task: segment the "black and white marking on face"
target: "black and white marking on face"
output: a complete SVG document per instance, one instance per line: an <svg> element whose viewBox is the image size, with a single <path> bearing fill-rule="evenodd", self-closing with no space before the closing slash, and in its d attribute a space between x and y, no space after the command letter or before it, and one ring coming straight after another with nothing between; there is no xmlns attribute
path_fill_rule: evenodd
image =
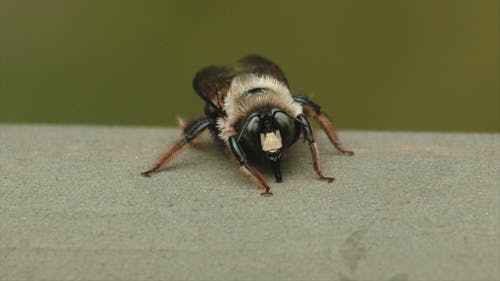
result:
<svg viewBox="0 0 500 281"><path fill-rule="evenodd" d="M276 131L264 133L261 133L260 136L261 141L262 151L268 152L272 152L272 153L276 152L280 149L282 148L282 140L281 135L279 130L276 130Z"/></svg>

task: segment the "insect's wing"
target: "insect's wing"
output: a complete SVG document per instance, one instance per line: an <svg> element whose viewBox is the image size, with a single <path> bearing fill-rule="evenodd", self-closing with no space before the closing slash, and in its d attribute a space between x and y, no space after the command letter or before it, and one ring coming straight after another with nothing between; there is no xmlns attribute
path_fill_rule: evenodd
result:
<svg viewBox="0 0 500 281"><path fill-rule="evenodd" d="M209 66L200 70L196 75L193 81L193 86L198 95L207 102L219 110L222 110L222 103L227 92L235 75L234 69L226 67Z"/></svg>
<svg viewBox="0 0 500 281"><path fill-rule="evenodd" d="M239 60L239 64L238 67L242 72L253 73L260 75L268 75L273 77L288 86L287 80L282 70L273 62L258 55L249 55Z"/></svg>

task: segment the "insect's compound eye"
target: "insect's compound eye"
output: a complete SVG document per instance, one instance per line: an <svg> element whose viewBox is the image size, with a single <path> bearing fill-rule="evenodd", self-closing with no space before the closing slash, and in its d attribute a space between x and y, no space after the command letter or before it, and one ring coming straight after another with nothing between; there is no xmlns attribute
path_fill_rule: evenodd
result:
<svg viewBox="0 0 500 281"><path fill-rule="evenodd" d="M242 134L242 140L244 144L244 146L254 151L259 151L260 149L260 135L261 131L260 124L260 118L256 116L254 116L249 120L244 132Z"/></svg>
<svg viewBox="0 0 500 281"><path fill-rule="evenodd" d="M290 123L290 118L284 113L279 111L274 113L274 118L277 124L280 129L287 129Z"/></svg>
<svg viewBox="0 0 500 281"><path fill-rule="evenodd" d="M251 135L259 135L260 133L260 118L256 117L255 117L251 119L247 126L246 131Z"/></svg>
<svg viewBox="0 0 500 281"><path fill-rule="evenodd" d="M274 117L276 124L277 124L281 134L282 140L284 145L287 146L291 144L295 141L296 135L295 124L295 120L291 118L286 114L280 111L278 111L274 113Z"/></svg>

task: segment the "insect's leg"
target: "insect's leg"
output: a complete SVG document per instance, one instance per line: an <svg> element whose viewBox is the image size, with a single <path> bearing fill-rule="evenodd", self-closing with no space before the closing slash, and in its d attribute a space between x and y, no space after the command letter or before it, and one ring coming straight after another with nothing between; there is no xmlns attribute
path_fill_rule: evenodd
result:
<svg viewBox="0 0 500 281"><path fill-rule="evenodd" d="M343 149L336 134L335 129L333 123L324 112L321 111L321 107L317 104L312 101L308 98L303 96L295 96L294 100L302 104L304 113L308 117L314 117L319 123L325 132L327 136L336 149L344 155L351 156L355 153L354 152Z"/></svg>
<svg viewBox="0 0 500 281"><path fill-rule="evenodd" d="M187 148L186 144L194 141L201 136L202 133L207 129L210 124L210 120L206 117L202 117L191 121L184 126L183 137L162 151L158 157L156 165L151 169L147 171L142 173L142 175L148 177L160 170L177 155Z"/></svg>
<svg viewBox="0 0 500 281"><path fill-rule="evenodd" d="M241 165L240 170L254 182L260 189L265 191L261 194L264 196L269 196L273 194L270 190L270 186L266 182L264 178L261 173L249 164L246 158L244 151L242 150L235 137L229 137L229 144L232 153L235 158L239 161Z"/></svg>
<svg viewBox="0 0 500 281"><path fill-rule="evenodd" d="M336 179L332 177L327 177L322 174L319 156L319 152L312 133L312 129L308 121L304 115L302 114L297 116L297 120L299 121L302 126L304 136L308 143L310 148L311 155L313 159L313 167L316 174L317 179L323 181L332 182Z"/></svg>

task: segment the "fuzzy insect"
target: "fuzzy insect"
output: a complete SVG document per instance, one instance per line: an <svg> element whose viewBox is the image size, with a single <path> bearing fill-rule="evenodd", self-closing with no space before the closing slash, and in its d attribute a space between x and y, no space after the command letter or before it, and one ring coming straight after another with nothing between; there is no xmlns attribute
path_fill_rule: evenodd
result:
<svg viewBox="0 0 500 281"><path fill-rule="evenodd" d="M141 174L148 177L162 169L165 165L186 148L189 143L197 141L207 129L226 145L234 158L240 163L240 170L252 180L263 190L262 195L267 196L272 195L271 188L262 175L251 163L247 155L259 155L271 163L277 182L282 182L280 160L285 150L296 142L302 133L309 146L316 178L322 181L332 182L335 178L324 176L321 170L318 149L314 139L312 130L307 117L312 117L317 120L336 149L344 155L353 155L352 151L344 150L338 141L333 124L318 105L305 96L292 96L286 77L280 68L272 62L257 55L251 55L241 59L235 67L220 67L212 66L204 68L197 73L193 81L193 86L198 95L205 101L205 116L196 118L183 124L183 134L181 138L163 151L159 156L155 167Z"/></svg>

